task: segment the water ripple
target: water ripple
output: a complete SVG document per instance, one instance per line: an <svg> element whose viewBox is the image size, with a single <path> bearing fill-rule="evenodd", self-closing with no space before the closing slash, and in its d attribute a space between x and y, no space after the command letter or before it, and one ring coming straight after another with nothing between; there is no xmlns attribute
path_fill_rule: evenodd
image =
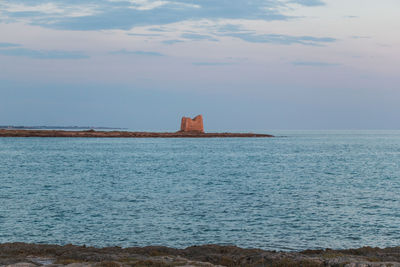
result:
<svg viewBox="0 0 400 267"><path fill-rule="evenodd" d="M399 245L400 217L400 132L288 132L279 134L289 137L270 139L99 139L0 138L0 242L70 243L103 246L164 245L178 247L209 243L229 244L279 250L296 250L312 248L345 248L369 245L382 247Z"/></svg>

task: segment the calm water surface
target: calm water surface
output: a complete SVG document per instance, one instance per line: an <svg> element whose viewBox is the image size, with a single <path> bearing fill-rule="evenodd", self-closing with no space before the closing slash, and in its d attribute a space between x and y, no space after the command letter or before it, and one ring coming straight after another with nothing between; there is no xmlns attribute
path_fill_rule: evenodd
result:
<svg viewBox="0 0 400 267"><path fill-rule="evenodd" d="M312 248L344 248L366 246L400 246L400 131L372 131L340 132L274 132L285 137L269 139L72 139L64 138L0 138L0 243L17 241L43 243L69 243L99 246L126 246L163 245L177 247L213 243L281 250L298 250Z"/></svg>

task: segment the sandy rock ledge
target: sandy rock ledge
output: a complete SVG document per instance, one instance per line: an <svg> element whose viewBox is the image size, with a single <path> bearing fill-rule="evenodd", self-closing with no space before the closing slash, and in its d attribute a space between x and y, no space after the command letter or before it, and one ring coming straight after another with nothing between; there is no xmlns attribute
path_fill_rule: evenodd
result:
<svg viewBox="0 0 400 267"><path fill-rule="evenodd" d="M321 266L344 267L400 267L400 247L383 249L366 247L358 249L342 250L308 250L301 252L285 252L267 251L259 249L244 249L233 246L223 246L213 245L195 246L184 249L179 249L164 247L141 247L123 248L117 247L99 248L69 245L62 246L56 245L44 245L20 243L0 244L0 267L34 267L38 266L55 267L142 267L146 266L157 267L191 266L196 267L226 266L231 267L237 266L250 267L273 266L285 266L289 267L293 266L316 267Z"/></svg>

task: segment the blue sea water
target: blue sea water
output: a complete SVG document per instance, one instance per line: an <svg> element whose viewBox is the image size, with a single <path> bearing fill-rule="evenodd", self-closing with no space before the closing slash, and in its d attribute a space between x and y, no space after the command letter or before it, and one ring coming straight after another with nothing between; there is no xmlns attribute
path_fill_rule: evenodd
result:
<svg viewBox="0 0 400 267"><path fill-rule="evenodd" d="M288 131L276 131L283 137L266 139L113 139L35 138L0 138L0 242L70 243L100 246L130 246L163 245L177 247L214 243L279 250L298 250L316 248L349 248L369 245L383 247L400 245L400 131Z"/></svg>

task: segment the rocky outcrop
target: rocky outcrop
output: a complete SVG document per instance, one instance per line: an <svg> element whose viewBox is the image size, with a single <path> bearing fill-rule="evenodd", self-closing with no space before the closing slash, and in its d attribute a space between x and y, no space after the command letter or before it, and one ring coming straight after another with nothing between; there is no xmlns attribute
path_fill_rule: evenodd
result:
<svg viewBox="0 0 400 267"><path fill-rule="evenodd" d="M233 246L222 246L214 245L194 246L183 249L178 249L158 246L122 248L118 247L99 248L82 246L66 245L65 246L21 243L0 244L0 267L35 267L39 266L54 267L172 267L180 266L192 267L219 267L223 266L234 267L274 267L278 266L293 267L301 266L306 267L335 267L339 266L348 267L400 267L400 247L382 249L368 247L346 250L310 250L299 252L285 252L269 251L258 249L245 249Z"/></svg>
<svg viewBox="0 0 400 267"><path fill-rule="evenodd" d="M199 115L192 119L188 117L183 117L181 123L181 127L180 131L183 132L191 132L204 133L203 119L202 115Z"/></svg>

